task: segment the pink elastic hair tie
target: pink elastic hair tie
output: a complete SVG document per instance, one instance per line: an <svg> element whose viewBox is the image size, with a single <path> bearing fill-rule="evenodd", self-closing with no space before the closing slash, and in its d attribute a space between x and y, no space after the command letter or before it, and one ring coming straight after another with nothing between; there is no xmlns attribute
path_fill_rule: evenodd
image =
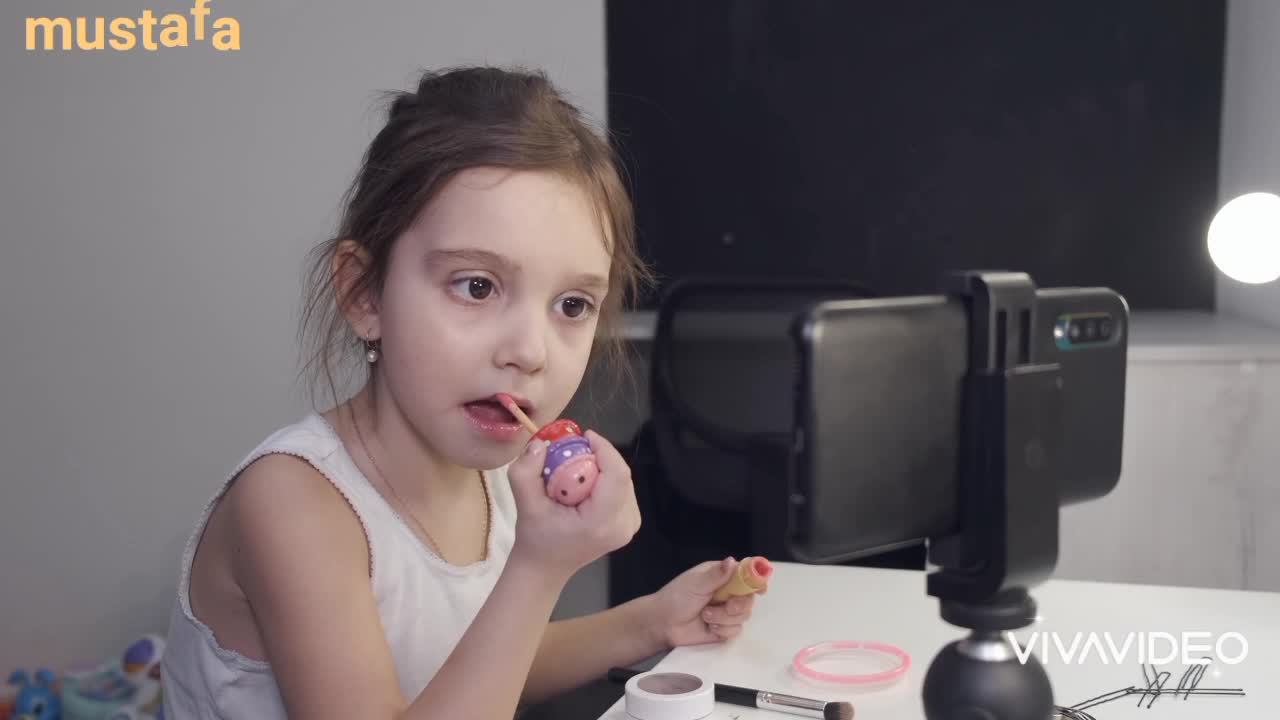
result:
<svg viewBox="0 0 1280 720"><path fill-rule="evenodd" d="M814 679L836 683L869 683L892 679L904 674L910 665L910 657L905 651L898 647L886 643L850 640L838 640L819 643L802 649L796 653L793 659L793 665L797 672ZM866 674L842 674L819 671L805 664L811 657L845 649L866 649L878 651L897 657L900 661L898 665L888 670Z"/></svg>

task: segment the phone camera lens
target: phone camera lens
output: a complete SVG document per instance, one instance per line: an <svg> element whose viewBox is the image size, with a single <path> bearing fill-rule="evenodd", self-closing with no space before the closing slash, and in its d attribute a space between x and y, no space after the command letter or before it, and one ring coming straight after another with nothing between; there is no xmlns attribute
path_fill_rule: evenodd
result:
<svg viewBox="0 0 1280 720"><path fill-rule="evenodd" d="M1093 319L1084 321L1084 336L1087 341L1093 341L1097 336L1098 328L1097 321Z"/></svg>
<svg viewBox="0 0 1280 720"><path fill-rule="evenodd" d="M1082 330L1081 323L1077 321L1071 321L1069 328L1069 337L1073 342L1078 341L1081 339Z"/></svg>
<svg viewBox="0 0 1280 720"><path fill-rule="evenodd" d="M1112 331L1112 320L1109 318L1104 318L1099 321L1098 326L1100 339L1105 340L1111 339Z"/></svg>

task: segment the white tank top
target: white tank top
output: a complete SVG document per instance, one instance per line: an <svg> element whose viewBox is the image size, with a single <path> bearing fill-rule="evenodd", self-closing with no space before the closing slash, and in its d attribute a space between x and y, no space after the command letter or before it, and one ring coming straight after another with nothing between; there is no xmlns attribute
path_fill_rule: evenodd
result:
<svg viewBox="0 0 1280 720"><path fill-rule="evenodd" d="M162 669L165 720L252 718L263 720L287 717L275 678L267 662L247 657L218 645L209 627L194 616L189 599L190 572L197 545L214 506L236 476L253 461L269 453L289 453L310 462L345 496L364 527L371 555L371 586L403 694L411 703L442 666L486 600L503 569L514 540L516 508L504 467L483 473L491 501L492 521L486 560L464 566L450 565L428 550L356 466L332 426L318 413L310 413L298 422L277 430L241 461L206 506L182 556L177 600L172 611Z"/></svg>

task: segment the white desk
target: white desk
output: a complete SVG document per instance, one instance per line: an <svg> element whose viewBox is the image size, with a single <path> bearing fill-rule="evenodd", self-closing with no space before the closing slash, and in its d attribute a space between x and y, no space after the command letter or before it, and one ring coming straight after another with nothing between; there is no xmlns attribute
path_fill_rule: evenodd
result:
<svg viewBox="0 0 1280 720"><path fill-rule="evenodd" d="M924 718L921 696L922 681L937 650L967 632L942 621L936 599L926 595L923 572L778 563L768 594L758 598L752 618L741 636L723 644L676 648L655 669L690 672L712 681L827 700L848 700L854 704L856 720ZM1098 720L1209 718L1280 718L1280 594L1259 592L1052 580L1031 590L1042 618L1039 623L1014 633L1025 644L1033 631L1056 633L1068 649L1074 636L1109 632L1119 646L1127 633L1169 633L1181 640L1183 632L1211 632L1210 644L1230 631L1240 633L1248 643L1247 656L1236 664L1213 662L1198 687L1243 688L1246 697L1157 697L1153 707L1139 707L1136 696L1089 709ZM911 665L904 678L892 686L872 691L852 692L816 687L790 673L791 658L799 648L829 639L879 640L900 646L911 655ZM1105 663L1094 651L1085 664L1064 664L1056 649L1044 654L1036 650L1053 684L1055 704L1069 706L1125 686L1145 686L1134 646L1123 665L1114 664L1108 652ZM790 715L718 703L712 719L781 720ZM1185 669L1180 658L1157 668L1173 675L1165 687L1175 688ZM629 720L621 699L600 720ZM1226 655L1239 655L1240 644L1229 640L1222 645ZM1170 645L1161 641L1154 649L1168 654Z"/></svg>

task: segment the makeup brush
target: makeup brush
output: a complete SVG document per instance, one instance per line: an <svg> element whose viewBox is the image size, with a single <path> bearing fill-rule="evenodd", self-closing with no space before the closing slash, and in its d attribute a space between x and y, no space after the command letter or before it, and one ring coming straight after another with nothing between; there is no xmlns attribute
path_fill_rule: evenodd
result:
<svg viewBox="0 0 1280 720"><path fill-rule="evenodd" d="M538 426L524 413L510 396L504 393L496 393L495 396L502 405L528 430L536 436L539 431Z"/></svg>
<svg viewBox="0 0 1280 720"><path fill-rule="evenodd" d="M854 720L854 709L851 703L842 701L824 701L716 683L713 687L716 701L735 705L775 711L794 715L832 720ZM608 679L612 682L623 683L642 671L625 668L611 668L608 672Z"/></svg>

